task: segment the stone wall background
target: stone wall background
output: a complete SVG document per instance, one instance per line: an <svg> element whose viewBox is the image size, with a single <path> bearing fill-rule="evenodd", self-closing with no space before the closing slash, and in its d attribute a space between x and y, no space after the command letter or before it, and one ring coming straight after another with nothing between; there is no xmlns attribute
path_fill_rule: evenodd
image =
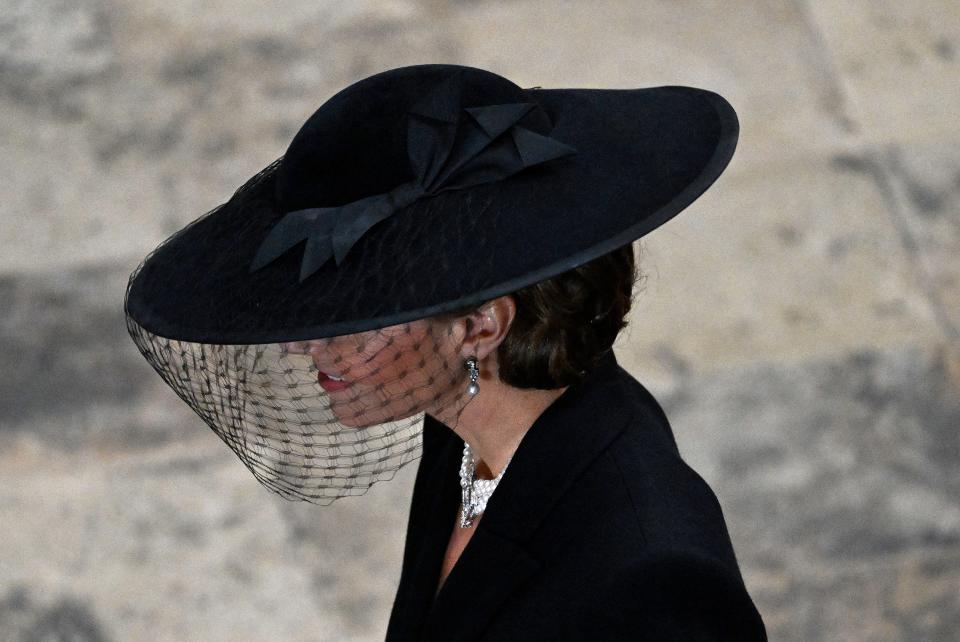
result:
<svg viewBox="0 0 960 642"><path fill-rule="evenodd" d="M689 210L643 240L642 266L648 277L617 351L623 363L663 401L686 457L717 491L752 594L775 640L950 640L960 631L960 193L960 4L943 0L904 3L891 0L562 1L292 0L279 7L245 0L4 0L0 16L0 355L0 639L143 640L376 640L383 636L396 582L414 465L360 499L345 499L327 508L288 503L268 493L150 370L126 335L121 309L126 276L159 240L223 200L249 176L280 155L302 121L336 90L377 71L406 64L445 62L490 68L524 86L631 87L686 83L718 90L737 107L743 127L739 150L725 176Z"/></svg>

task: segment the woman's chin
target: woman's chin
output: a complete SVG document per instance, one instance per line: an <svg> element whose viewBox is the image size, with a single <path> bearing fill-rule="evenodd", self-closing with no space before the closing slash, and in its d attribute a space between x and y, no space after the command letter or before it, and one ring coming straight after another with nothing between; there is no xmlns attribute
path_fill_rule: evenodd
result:
<svg viewBox="0 0 960 642"><path fill-rule="evenodd" d="M331 404L331 409L340 425L349 428L358 429L363 429L378 425L395 421L401 421L402 417L387 416L381 413L373 412L362 413L358 415L355 408L344 405L339 407L335 404Z"/></svg>

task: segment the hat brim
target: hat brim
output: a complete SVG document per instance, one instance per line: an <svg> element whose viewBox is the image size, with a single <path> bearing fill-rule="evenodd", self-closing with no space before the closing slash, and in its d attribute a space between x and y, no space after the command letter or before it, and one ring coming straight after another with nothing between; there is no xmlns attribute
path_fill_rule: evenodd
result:
<svg viewBox="0 0 960 642"><path fill-rule="evenodd" d="M529 89L555 124L549 136L575 148L579 153L525 171L499 182L446 192L415 202L372 228L356 244L341 266L330 261L301 283L297 278L302 248L298 247L253 274L248 269L261 241L282 216L276 197L277 164L268 167L226 203L165 240L130 276L125 304L128 317L151 333L171 339L201 343L248 344L303 340L354 333L398 324L477 304L515 291L574 268L644 236L686 208L720 176L734 154L739 128L735 111L723 97L702 89L675 86L639 89Z"/></svg>

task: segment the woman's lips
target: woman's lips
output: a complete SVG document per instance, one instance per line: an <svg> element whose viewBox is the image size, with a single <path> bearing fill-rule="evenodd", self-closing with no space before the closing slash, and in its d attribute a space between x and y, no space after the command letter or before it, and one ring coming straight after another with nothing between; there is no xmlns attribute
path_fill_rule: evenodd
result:
<svg viewBox="0 0 960 642"><path fill-rule="evenodd" d="M338 381L330 378L322 371L318 371L318 382L323 388L329 392L346 389L350 384L345 381Z"/></svg>

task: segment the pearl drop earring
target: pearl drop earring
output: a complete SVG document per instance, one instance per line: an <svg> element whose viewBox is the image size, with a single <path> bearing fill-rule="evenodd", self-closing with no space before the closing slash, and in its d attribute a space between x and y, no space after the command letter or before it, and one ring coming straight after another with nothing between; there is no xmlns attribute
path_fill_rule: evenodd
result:
<svg viewBox="0 0 960 642"><path fill-rule="evenodd" d="M479 377L479 372L477 358L474 356L469 356L466 361L465 366L469 373L470 381L471 381L467 389L468 395L475 396L479 391L479 386L477 382Z"/></svg>

